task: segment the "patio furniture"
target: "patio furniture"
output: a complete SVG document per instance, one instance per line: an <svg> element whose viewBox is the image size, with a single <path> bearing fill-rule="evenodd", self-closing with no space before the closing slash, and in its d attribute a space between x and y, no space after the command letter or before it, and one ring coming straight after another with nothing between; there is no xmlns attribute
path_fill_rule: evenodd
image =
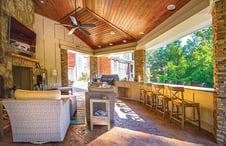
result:
<svg viewBox="0 0 226 146"><path fill-rule="evenodd" d="M77 97L74 95L61 95L61 99L65 98L69 98L70 100L70 117L72 118L77 110Z"/></svg>
<svg viewBox="0 0 226 146"><path fill-rule="evenodd" d="M156 93L154 91L153 84L149 83L148 83L145 91L146 95L146 106L150 107L153 111L154 110L156 106L156 97L154 93Z"/></svg>
<svg viewBox="0 0 226 146"><path fill-rule="evenodd" d="M90 128L92 132L93 128L93 125L106 125L108 126L108 130L110 130L110 103L109 99L95 98L91 98L90 101ZM93 105L94 107L94 103L104 103L105 105L105 109L104 114L100 112L103 112L101 109L99 114L98 111L94 111ZM97 112L98 113L98 114L99 115L95 115L95 113L93 112Z"/></svg>
<svg viewBox="0 0 226 146"><path fill-rule="evenodd" d="M114 122L114 115L115 103L117 99L117 93L115 91L113 86L112 86L108 88L101 88L89 86L88 88L88 92L85 93L86 99L86 116L88 123L90 120L90 100L91 96L93 98L99 98L105 96L110 100L110 118L111 122ZM105 108L104 104L98 103L94 105L94 110L97 109L105 109Z"/></svg>
<svg viewBox="0 0 226 146"><path fill-rule="evenodd" d="M176 85L186 85L186 84L185 80L184 82L176 81Z"/></svg>
<svg viewBox="0 0 226 146"><path fill-rule="evenodd" d="M206 83L203 83L191 82L191 86L201 87L205 87Z"/></svg>
<svg viewBox="0 0 226 146"><path fill-rule="evenodd" d="M153 92L156 97L156 104L155 111L158 112L159 112L163 114L163 118L165 118L166 114L166 112L168 112L169 111L168 102L169 101L171 100L166 96L164 94L164 85L158 85L154 84L154 92Z"/></svg>
<svg viewBox="0 0 226 146"><path fill-rule="evenodd" d="M69 103L69 98L61 99L60 96L60 91L55 90L49 91L34 91L20 90L16 90L15 95L16 99L11 99L3 100L3 105L4 105L9 116L12 131L13 141L14 142L52 142L63 141L68 128L70 122Z"/></svg>
<svg viewBox="0 0 226 146"><path fill-rule="evenodd" d="M140 103L141 101L144 105L145 103L145 83L141 82L139 83L140 97Z"/></svg>
<svg viewBox="0 0 226 146"><path fill-rule="evenodd" d="M192 101L186 100L184 98L184 88L182 87L172 87L171 85L170 89L172 105L171 107L170 122L173 119L181 123L182 128L184 129L184 124L186 120L188 120L193 121L198 123L199 130L200 128L200 104ZM197 119L194 119L186 118L186 108L189 108L187 107L194 108L195 108L197 112ZM177 107L177 111L175 113L174 110L175 105ZM179 108L181 108L181 111L179 111ZM179 117L180 116L182 117Z"/></svg>

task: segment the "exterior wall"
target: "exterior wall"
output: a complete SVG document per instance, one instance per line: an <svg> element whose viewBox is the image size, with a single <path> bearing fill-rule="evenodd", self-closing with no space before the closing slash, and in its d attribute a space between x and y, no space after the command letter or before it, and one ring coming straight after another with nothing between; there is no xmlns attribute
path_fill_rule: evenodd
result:
<svg viewBox="0 0 226 146"><path fill-rule="evenodd" d="M101 77L102 74L111 74L111 61L110 63L111 59L107 57L98 57L98 77Z"/></svg>
<svg viewBox="0 0 226 146"><path fill-rule="evenodd" d="M97 77L98 73L98 58L95 56L90 56L90 80L92 80L92 78Z"/></svg>
<svg viewBox="0 0 226 146"><path fill-rule="evenodd" d="M68 54L67 50L61 49L61 76L62 80L61 83L63 87L67 87L69 83L68 82Z"/></svg>
<svg viewBox="0 0 226 146"><path fill-rule="evenodd" d="M214 57L214 79L215 85L216 95L214 99L214 115L215 137L219 145L226 145L226 121L225 117L226 113L226 92L225 88L226 84L225 78L226 80L226 72L225 74L226 66L225 68L226 61L226 57L225 53L226 47L226 29L225 25L226 19L225 21L226 15L226 0L216 1L212 11L213 25L212 24L213 32L213 37Z"/></svg>
<svg viewBox="0 0 226 146"><path fill-rule="evenodd" d="M143 80L144 80L145 70L146 59L146 55L145 50L136 50L134 53L134 61L135 75L135 79L133 80L138 81L138 76L140 76L140 79Z"/></svg>
<svg viewBox="0 0 226 146"><path fill-rule="evenodd" d="M19 53L19 50L10 46L8 40L9 22L9 16L13 17L19 21L24 25L30 29L33 30L34 18L34 9L33 2L29 0L18 1L12 0L1 0L0 3L0 75L2 75L4 79L5 85L5 90L8 91L13 85L12 67L13 65L17 66L30 67L32 68L33 76L33 84L36 84L36 76L41 73L46 72L46 70L40 68L36 68L36 63L34 62L18 58L12 57L7 56L6 53L8 52ZM6 92L5 96L8 97L8 93Z"/></svg>
<svg viewBox="0 0 226 146"><path fill-rule="evenodd" d="M59 22L57 22L37 14L35 14L35 20L34 29L37 35L36 46L36 56L39 61L40 61L40 65L44 68L46 68L48 72L48 87L51 88L55 86L65 86L69 85L65 83L68 78L65 79L61 77L65 76L66 77L65 75L61 75L61 66L62 68L61 61L61 49L67 50L80 51L75 48L79 48L85 52L91 49L85 44L77 37L74 35L68 35L69 30L67 30L64 26L60 25L54 25ZM52 76L52 73L51 75L53 69L57 69L57 76ZM65 64L65 62L62 63Z"/></svg>

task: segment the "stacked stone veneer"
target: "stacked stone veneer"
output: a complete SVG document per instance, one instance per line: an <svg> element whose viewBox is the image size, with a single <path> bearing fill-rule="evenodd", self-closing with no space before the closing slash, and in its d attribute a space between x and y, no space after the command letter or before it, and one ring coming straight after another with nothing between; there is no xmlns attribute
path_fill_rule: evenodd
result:
<svg viewBox="0 0 226 146"><path fill-rule="evenodd" d="M219 145L226 145L226 2L225 0L221 0L217 2L216 2L212 12L213 23L212 26L213 30L214 58L214 76L216 93L214 97L214 127L215 137Z"/></svg>
<svg viewBox="0 0 226 146"><path fill-rule="evenodd" d="M90 78L92 81L92 78L97 77L98 73L98 58L95 56L90 56Z"/></svg>
<svg viewBox="0 0 226 146"><path fill-rule="evenodd" d="M61 73L62 85L63 87L67 87L69 83L68 82L68 54L67 50L63 49L61 49Z"/></svg>
<svg viewBox="0 0 226 146"><path fill-rule="evenodd" d="M135 74L135 81L138 81L138 76L140 76L140 78L143 82L145 73L146 59L146 54L145 50L136 50L134 53L134 58Z"/></svg>
<svg viewBox="0 0 226 146"><path fill-rule="evenodd" d="M35 62L30 61L18 58L7 56L6 53L9 52L19 53L19 50L10 46L8 41L9 23L9 17L11 16L18 20L19 21L24 25L30 29L33 30L34 18L34 6L32 1L30 0L1 0L0 3L0 75L2 75L4 79L5 85L5 89L6 91L13 86L12 65L26 67L31 67L33 72L33 84L36 84L36 76L41 73L47 71L40 68L35 68L37 67ZM7 93L5 95L7 98Z"/></svg>

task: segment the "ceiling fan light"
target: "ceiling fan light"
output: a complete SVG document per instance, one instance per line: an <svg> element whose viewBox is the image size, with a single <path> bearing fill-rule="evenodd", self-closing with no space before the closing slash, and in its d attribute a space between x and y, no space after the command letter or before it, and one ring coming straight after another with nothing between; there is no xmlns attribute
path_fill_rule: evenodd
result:
<svg viewBox="0 0 226 146"><path fill-rule="evenodd" d="M114 43L109 43L110 46L114 45L112 44Z"/></svg>
<svg viewBox="0 0 226 146"><path fill-rule="evenodd" d="M98 44L98 48L101 48L103 46L99 45Z"/></svg>
<svg viewBox="0 0 226 146"><path fill-rule="evenodd" d="M44 0L40 0L40 3L44 4Z"/></svg>
<svg viewBox="0 0 226 146"><path fill-rule="evenodd" d="M171 4L167 6L167 8L170 12L171 11L175 9L175 5L173 4Z"/></svg>

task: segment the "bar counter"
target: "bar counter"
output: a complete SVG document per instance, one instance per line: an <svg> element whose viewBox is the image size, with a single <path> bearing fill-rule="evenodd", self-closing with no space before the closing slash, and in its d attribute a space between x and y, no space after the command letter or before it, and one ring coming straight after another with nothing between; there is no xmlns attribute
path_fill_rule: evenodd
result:
<svg viewBox="0 0 226 146"><path fill-rule="evenodd" d="M158 84L165 85L165 94L169 94L169 86L175 86L184 87L184 98L193 101L200 103L201 123L201 128L202 128L212 133L213 133L213 111L214 109L213 104L213 100L215 92L213 88L200 87L188 86L178 85L174 84L154 83L153 82L150 84ZM140 90L139 90L143 83L142 82L122 81L115 81L115 85L118 92L118 97L131 100L138 101L140 102ZM194 114L192 108L186 112L188 117L190 117ZM144 83L144 86L148 84L150 83Z"/></svg>

